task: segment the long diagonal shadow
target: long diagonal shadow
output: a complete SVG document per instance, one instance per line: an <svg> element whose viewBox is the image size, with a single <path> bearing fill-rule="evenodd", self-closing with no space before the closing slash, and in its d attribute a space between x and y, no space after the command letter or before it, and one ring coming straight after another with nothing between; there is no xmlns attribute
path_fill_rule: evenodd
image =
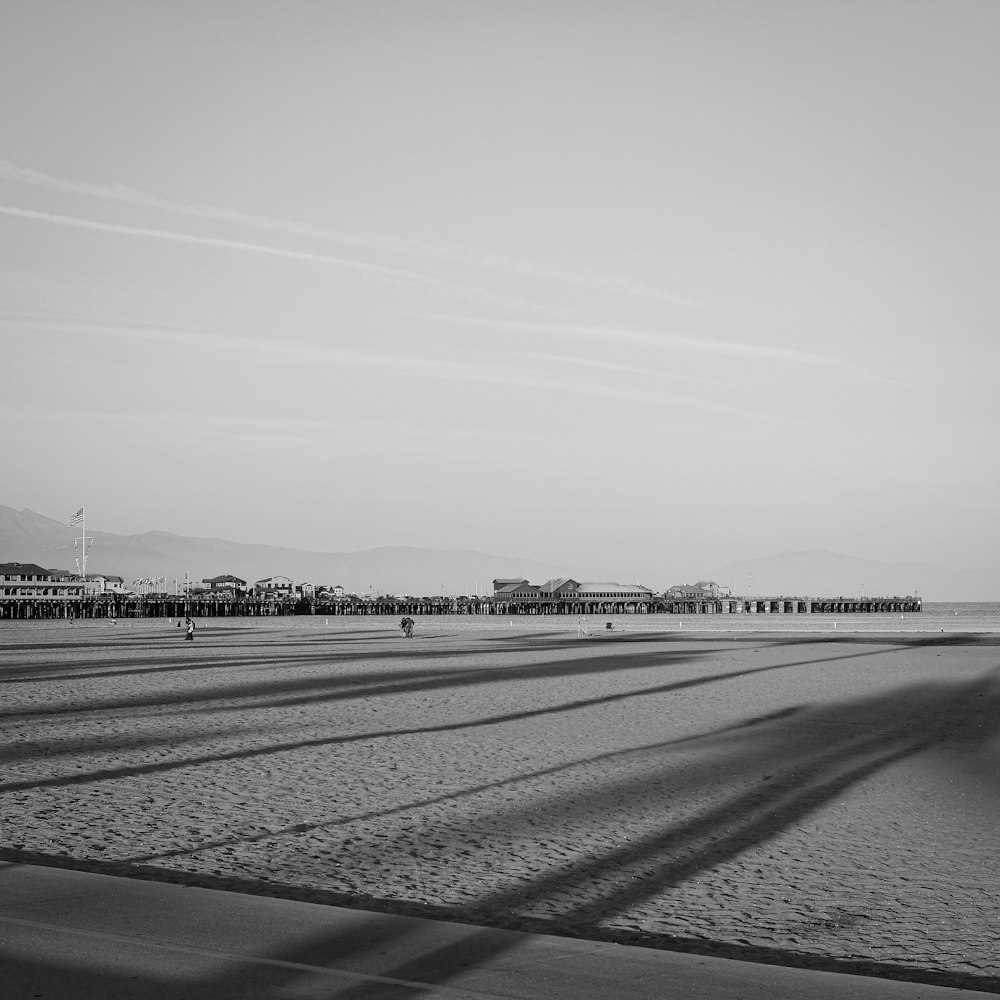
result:
<svg viewBox="0 0 1000 1000"><path fill-rule="evenodd" d="M333 693L326 691L269 699L265 707L289 707L353 697L362 693L382 696L484 684L495 684L515 680L552 679L600 673L618 673L641 669L655 669L707 658L713 650L709 649L695 654L675 654L668 658L662 653L634 654L625 659L616 655L600 656L554 663L538 663L497 668L476 668L410 677L393 674L390 679L380 674L374 684L366 677L363 692L350 688ZM698 686L753 673L760 673L869 657L879 654L866 650L837 656L775 664L763 667L677 682L669 690ZM194 709L200 712L224 712L237 711L254 706L245 702L241 705L231 704ZM877 651L881 653L899 652L899 646Z"/></svg>
<svg viewBox="0 0 1000 1000"><path fill-rule="evenodd" d="M506 666L485 666L379 671L287 678L248 683L244 680L163 696L136 696L0 713L7 720L76 714L99 711L137 709L175 705L180 712L242 710L246 708L285 706L342 698L354 698L362 694L396 693L442 687L603 673L618 673L629 670L657 668L707 656L712 650L705 650L698 653L659 651L629 657L628 661L613 655L580 657L563 661L549 660ZM299 667L313 663L326 666L357 662L357 655L351 651L336 655L314 653L309 659L285 654L277 659L263 662L258 658L237 657L206 661L204 667L246 667L258 672L286 665ZM444 653L429 651L424 658L439 661L470 655L470 651L464 649ZM381 653L378 660L387 661L398 658L407 663L422 657L400 653ZM203 709L191 709L192 703L219 703Z"/></svg>
<svg viewBox="0 0 1000 1000"><path fill-rule="evenodd" d="M798 821L851 786L896 763L937 746L946 746L956 738L949 725L914 736L912 719L897 712L887 730L837 740L807 766L791 773L781 782L744 793L687 821L593 857L585 858L554 873L486 895L465 916L480 923L509 925L503 914L521 913L533 904L615 873L656 861L666 852L683 855L661 863L658 872L641 880L611 879L611 887L563 910L558 921L548 928L549 932L603 936L597 923L738 855ZM957 719L971 714L984 722L974 740L979 747L990 744L1000 730L1000 682L996 673L965 685L927 685L916 711L920 721L940 717L941 711ZM479 960L496 957L512 946L513 940L483 932L477 943L464 940L405 961L386 971L386 976L441 985L460 975L475 954ZM763 741L755 758L779 755L785 719L770 731L754 731L753 739ZM373 996L370 984L358 984L333 993L337 1000L361 1000ZM911 968L909 978L927 982L947 980L947 976ZM870 699L867 707L893 712L892 696ZM838 725L843 709L814 713ZM735 747L733 765L743 770L745 748ZM868 974L890 967L883 963L872 963Z"/></svg>
<svg viewBox="0 0 1000 1000"><path fill-rule="evenodd" d="M190 757L141 765L96 770L43 779L30 779L0 785L0 793L39 788L81 784L130 776L153 774L227 760L248 759L307 748L430 733L463 730L579 710L584 708L677 691L752 675L874 655L869 650L835 657L780 664L676 681L661 685L536 709L532 709L460 722L452 722L423 727L374 731L338 737L321 737L259 747ZM381 685L372 693L380 695L455 686L451 674L443 678L431 678L418 683L411 681L396 685ZM559 674L578 673L576 660ZM327 696L333 701L351 696L340 691L336 696ZM457 679L464 685L473 681L463 675ZM613 658L619 669L625 669L617 658ZM611 665L605 663L599 670L611 669ZM497 680L490 672L488 680ZM536 670L530 676L540 676Z"/></svg>
<svg viewBox="0 0 1000 1000"><path fill-rule="evenodd" d="M779 783L735 795L726 802L639 840L581 860L566 869L487 894L461 918L506 927L534 903L621 872L657 861L665 851L676 855L640 884L613 877L609 888L563 910L559 921L544 928L549 932L616 940L596 923L726 860L769 838L863 779L933 747L950 745L955 739L952 722L971 715L977 728L975 745L988 746L1000 729L1000 684L996 673L969 683L904 689L908 703L900 709L894 692L849 705L813 710L811 721L829 737L808 766L794 759L792 769ZM485 929L457 938L450 936L445 945L420 952L405 941L420 934L419 925L376 922L377 942L356 935L334 935L285 949L280 960L322 966L334 955L338 963L351 954L393 951L394 946L409 957L387 968L379 963L377 979L329 991L329 1000L371 1000L384 996L387 982L403 983L408 996L455 982L458 989L468 967L496 959L520 944L522 938ZM988 976L958 975L883 961L865 962L784 955L774 949L744 949L739 957L759 961L792 961L801 965L996 991L1000 980ZM754 766L782 758L790 718L786 717L747 731L748 740L719 732L721 742L731 742L729 767L736 773L746 773L748 751ZM881 731L843 725L859 708L867 718L889 717ZM940 719L942 710L948 721L943 725L922 726L929 719ZM254 991L245 1000L263 1000L269 993ZM284 982L290 983L296 974L290 970ZM702 941L699 950L711 952Z"/></svg>
<svg viewBox="0 0 1000 1000"><path fill-rule="evenodd" d="M501 667L475 667L456 670L364 675L356 679L350 676L339 678L335 691L327 690L322 683L315 685L319 690L280 696L269 696L263 704L248 702L199 707L188 711L215 713L225 713L257 707L292 707L369 696L381 696L477 686L497 685L512 681L549 680L600 674L616 674L632 670L665 668L696 660L699 656L678 654L668 655L658 652L625 662L620 657L608 656L573 659L564 661L545 661Z"/></svg>
<svg viewBox="0 0 1000 1000"><path fill-rule="evenodd" d="M731 796L725 803L701 810L697 815L552 873L486 894L460 916L503 925L511 912L561 898L569 891L595 887L583 901L565 905L551 931L602 937L597 923L759 845L863 779L925 751L966 740L978 748L995 739L1000 728L1000 693L995 675L965 684L942 684L900 689L854 703L810 710L788 710L697 736L685 737L682 741L701 741L713 752L712 769L729 775L748 777L783 761L789 768L779 779ZM383 971L386 978L440 983L458 978L469 963L500 954L512 945L511 939L485 932ZM819 753L804 763L791 736L807 725L826 738ZM339 941L333 938L300 946L284 955L287 961L329 951ZM332 994L342 1000L357 1000L374 995L370 987L360 985ZM800 666L801 662L735 672L735 676ZM624 874L640 865L646 870L642 881L634 883ZM600 804L602 789L580 807L592 810ZM649 749L668 751L680 741L666 741ZM623 692L609 698L641 697L643 692ZM717 676L674 683L713 683ZM654 775L645 786L652 791L658 778ZM802 663L828 663L848 656ZM216 984L224 988L227 977L223 974ZM614 753L640 753L640 747ZM366 945L359 939L353 945L361 950ZM571 823L574 810L565 809Z"/></svg>
<svg viewBox="0 0 1000 1000"><path fill-rule="evenodd" d="M272 667L302 665L311 662L326 664L344 661L353 663L358 657L358 650L352 649L341 652L317 651L311 648L313 644L333 645L338 649L348 643L385 641L385 636L374 634L366 639L311 640L308 644L299 638L284 642L261 642L255 636L253 644L254 658L249 661L246 653L223 656L206 654L201 651L214 645L203 643L196 648L177 652L177 639L156 643L143 642L141 646L128 650L132 654L158 654L154 665L130 665L115 669L108 668L106 656L89 660L76 659L70 664L49 663L25 664L4 670L2 677L4 684L23 684L56 683L69 680L85 680L181 673L202 670L222 670L229 667ZM424 658L444 659L473 654L474 649L460 649L455 650L415 651L390 650L379 652L379 659L404 659L408 661ZM105 653L123 644L119 639L112 648L106 643L93 645ZM171 655L163 655L168 648Z"/></svg>
<svg viewBox="0 0 1000 1000"><path fill-rule="evenodd" d="M190 757L123 768L111 768L42 779L0 784L0 793L37 788L82 784L144 774L153 774L227 760L250 759L302 749L416 735L476 728L579 710L585 708L669 692L777 668L765 667L706 678L693 679L571 702L555 706L525 710L458 722L450 722L427 726L371 731L336 737L321 737L259 747Z"/></svg>
<svg viewBox="0 0 1000 1000"><path fill-rule="evenodd" d="M285 835L295 835L323 830L353 822L384 818L443 803L476 796L486 791L515 786L594 764L691 744L727 733L746 729L792 715L801 710L797 707L789 707L763 716L747 719L716 730L627 748L581 758L548 768L527 772L493 782L484 783L460 790L367 812L340 816L333 820L315 823L300 823L276 830L269 830L262 833L201 842L194 847L129 857L122 860L134 864L174 857L198 854L205 850L269 840Z"/></svg>

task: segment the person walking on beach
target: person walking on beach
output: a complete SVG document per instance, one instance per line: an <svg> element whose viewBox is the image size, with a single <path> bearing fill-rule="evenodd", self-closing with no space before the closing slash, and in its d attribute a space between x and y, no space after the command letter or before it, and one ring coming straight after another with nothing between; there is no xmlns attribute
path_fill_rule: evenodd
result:
<svg viewBox="0 0 1000 1000"><path fill-rule="evenodd" d="M185 619L186 634L184 639L193 641L195 626L193 621L189 617Z"/></svg>
<svg viewBox="0 0 1000 1000"><path fill-rule="evenodd" d="M412 619L408 617L404 617L401 621L400 626L403 635L406 639L412 637L414 623Z"/></svg>

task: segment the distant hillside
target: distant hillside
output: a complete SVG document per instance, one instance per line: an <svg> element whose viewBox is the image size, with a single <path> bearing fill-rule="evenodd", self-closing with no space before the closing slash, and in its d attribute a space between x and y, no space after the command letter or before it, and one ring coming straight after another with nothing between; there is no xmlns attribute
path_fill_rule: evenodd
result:
<svg viewBox="0 0 1000 1000"><path fill-rule="evenodd" d="M860 596L862 589L869 596L909 595L917 591L927 601L981 601L1000 600L1000 573L984 571L967 573L931 564L915 563L886 563L848 556L825 550L811 550L784 553L733 563L718 570L713 578L726 587L735 585L736 593L746 593L749 578L752 573L752 592L757 595Z"/></svg>
<svg viewBox="0 0 1000 1000"><path fill-rule="evenodd" d="M633 576L607 569L560 566L529 559L497 556L466 550L429 550L411 547L388 547L350 552L324 553L209 538L192 538L159 531L125 536L87 528L93 539L87 564L88 573L121 575L129 585L135 578L166 577L169 589L189 571L192 581L229 573L251 582L279 573L297 581L343 586L350 592L410 593L418 596L451 593L491 592L493 578L523 576L537 583L559 574L582 580L630 580ZM75 568L74 538L78 530L30 510L19 511L0 505L0 561L35 562L45 567Z"/></svg>

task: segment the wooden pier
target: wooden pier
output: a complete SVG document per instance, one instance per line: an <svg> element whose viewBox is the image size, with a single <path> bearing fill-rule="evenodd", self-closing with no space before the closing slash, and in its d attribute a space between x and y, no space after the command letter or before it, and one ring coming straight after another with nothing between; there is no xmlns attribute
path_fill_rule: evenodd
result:
<svg viewBox="0 0 1000 1000"><path fill-rule="evenodd" d="M348 598L326 601L311 599L197 596L186 599L182 596L102 594L83 597L39 596L12 596L0 598L0 620L157 618L210 617L266 617L288 615L355 616L494 615L733 614L841 614L916 613L922 610L920 597L815 598L782 596L745 598L735 597L676 599L655 595L643 601L587 600L502 601L494 597Z"/></svg>
<svg viewBox="0 0 1000 1000"><path fill-rule="evenodd" d="M917 613L922 610L921 597L876 597L854 598L847 597L825 598L775 596L750 598L680 599L667 601L666 613L678 614L831 614Z"/></svg>
<svg viewBox="0 0 1000 1000"><path fill-rule="evenodd" d="M179 618L262 617L297 615L319 615L324 616L492 614L500 613L490 598L349 598L327 602L310 599L199 596L186 599L182 596L103 595L71 598L57 597L0 597L0 620L59 619L78 619Z"/></svg>

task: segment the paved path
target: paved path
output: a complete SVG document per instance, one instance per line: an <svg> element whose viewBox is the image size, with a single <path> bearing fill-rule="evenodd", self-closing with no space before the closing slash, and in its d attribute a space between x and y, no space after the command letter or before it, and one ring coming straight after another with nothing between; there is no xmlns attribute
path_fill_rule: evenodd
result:
<svg viewBox="0 0 1000 1000"><path fill-rule="evenodd" d="M321 905L25 865L0 865L0 978L4 1000L404 1000L501 1000L805 1000L943 1000L984 996L964 990L802 970L359 911Z"/></svg>

